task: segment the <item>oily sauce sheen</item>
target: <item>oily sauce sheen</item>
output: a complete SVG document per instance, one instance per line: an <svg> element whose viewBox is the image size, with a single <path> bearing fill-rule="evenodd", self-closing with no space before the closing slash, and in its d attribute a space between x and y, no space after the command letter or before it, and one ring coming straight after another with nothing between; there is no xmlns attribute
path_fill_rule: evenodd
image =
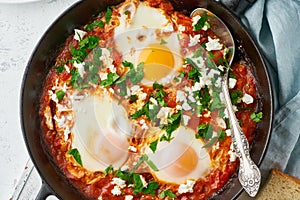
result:
<svg viewBox="0 0 300 200"><path fill-rule="evenodd" d="M170 2L162 0L132 1L128 0L121 4L107 10L95 18L86 26L80 28L81 32L76 32L68 38L57 57L55 66L51 68L45 81L40 102L40 115L43 138L50 156L70 183L76 187L83 195L90 199L114 199L118 200L141 199L207 199L220 190L228 181L239 165L238 159L233 153L230 130L221 110L225 108L221 102L218 108L213 109L212 105L216 98L212 94L219 90L210 90L217 85L219 76L212 81L208 80L206 84L197 90L195 85L202 82L198 78L207 72L201 71L202 75L195 76L195 67L193 62L185 62L186 58L195 59L195 53L200 49L204 49L211 39L217 39L213 32L209 29L194 30L194 25L191 18L174 10ZM154 75L146 80L145 75L136 81L140 75L138 71L131 77L126 79L127 74L133 69L124 64L125 55L122 48L117 49L115 27L121 27L129 19L133 20L131 26L138 26L134 20L134 15L138 15L138 9L143 9L150 12L159 12L169 24L173 26L169 33L157 30L153 31L159 39L153 39L159 44L150 43L141 48L149 48L155 51L157 46L166 45L161 51L168 51L173 40L177 37L175 50L182 58L175 59L171 62L173 66L166 69L171 78L169 82L164 83L154 79L160 72L151 71ZM115 168L114 163L99 164L99 170L92 170L86 166L89 159L84 155L91 153L91 159L100 159L97 146L93 149L94 141L99 137L99 145L102 137L97 135L97 129L89 129L80 127L76 117L90 111L75 110L75 106L85 101L89 104L89 97L96 98L100 105L91 101L96 110L103 103L111 101L113 109L121 109L121 114L117 114L116 118L126 112L126 117L121 119L125 129L134 134L130 136L124 135L129 145L125 164ZM257 113L258 97L255 80L249 68L250 64L241 58L237 58L232 65L230 73L232 87L230 92L235 100L236 115L249 142L253 140L255 130L258 121L254 121L252 115ZM191 136L180 136L179 130L186 130L180 135L192 133L193 143L183 154L187 153L187 158L179 157L170 168L160 168L160 163L153 163L161 169L157 171L146 161L159 159L159 152L163 152L163 145L173 144L179 148L180 140ZM223 48L204 52L204 59L210 57L217 67L224 64L225 52ZM197 104L202 110L197 110L191 106L194 99L188 95L180 102L178 92L192 90L199 95L201 103ZM202 175L196 172L200 170L198 158L193 160L198 151L204 152L209 158L208 168L203 171ZM164 108L169 111L165 124L158 111L152 120L146 113L154 106L160 110ZM117 174L128 172L135 167L142 156L144 161L129 175L135 177L133 182ZM163 127L172 124L174 129L171 134L174 138L162 137L167 135ZM90 130L96 133L85 140L84 135L75 128L85 130ZM98 122L107 122L109 117L102 113L94 119ZM147 41L149 35L139 35L135 38L141 42ZM137 56L130 63L136 67L142 58ZM175 128L176 114L184 118ZM200 39L193 45L191 39L199 34ZM154 62L156 53L146 59L145 68L149 59ZM112 84L105 82L110 79L109 75L115 75L117 80L112 79ZM130 53L138 52L137 46L132 45ZM147 183L138 191L138 181ZM99 64L98 68L88 64L96 60ZM205 147L213 137L218 138L214 143ZM96 56L98 46L102 51L100 58ZM119 185L114 182L115 178L126 183ZM166 176L171 177L172 172L177 178L166 180ZM222 75L222 66L214 71ZM190 179L192 186L182 190L187 184ZM86 54L83 62L78 60L82 54ZM119 83L125 76L125 90L123 85ZM84 148L91 148L86 154L80 149ZM70 150L79 150L78 155L72 154ZM211 125L212 136L206 136ZM114 169L110 171L103 170L111 165ZM104 130L116 130L107 125ZM193 170L193 175L189 175L186 169ZM157 142L154 150L148 147ZM95 38L98 45L91 47L93 43ZM153 189L149 188L151 184L158 186ZM82 42L86 38L90 39L86 43ZM154 131L154 135L149 134L149 130ZM120 170L126 166L130 170ZM78 137L82 137L82 141L78 141ZM106 61L111 63L106 67ZM127 94L122 94L127 88ZM103 58L106 52L108 57ZM129 26L124 26L127 31ZM127 95L130 89L131 95ZM144 108L146 104L151 106ZM128 125L128 121L134 125ZM136 179L138 173L140 179ZM147 153L147 158L143 157Z"/></svg>

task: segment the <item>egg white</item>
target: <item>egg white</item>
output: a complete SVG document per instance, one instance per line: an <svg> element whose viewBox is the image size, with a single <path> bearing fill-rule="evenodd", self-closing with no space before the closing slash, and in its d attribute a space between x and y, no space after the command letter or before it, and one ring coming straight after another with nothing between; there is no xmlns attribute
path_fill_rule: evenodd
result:
<svg viewBox="0 0 300 200"><path fill-rule="evenodd" d="M128 149L129 145L128 138L131 132L132 127L127 118L126 110L108 95L108 93L104 93L100 96L96 95L90 95L81 100L73 100L74 125L71 131L73 135L72 148L77 148L80 153L83 165L86 169L93 171L104 171L110 164L117 168L122 166L126 161L128 157Z"/></svg>
<svg viewBox="0 0 300 200"><path fill-rule="evenodd" d="M188 180L196 180L203 177L208 174L210 169L211 163L210 157L206 149L201 147L204 145L201 140L197 140L195 137L195 133L192 129L181 126L171 134L175 138L169 142L163 141L159 142L156 150L154 154L150 149L147 150L147 154L149 158L157 167L160 170L156 172L153 171L152 174L158 179L165 182L180 184L184 183Z"/></svg>

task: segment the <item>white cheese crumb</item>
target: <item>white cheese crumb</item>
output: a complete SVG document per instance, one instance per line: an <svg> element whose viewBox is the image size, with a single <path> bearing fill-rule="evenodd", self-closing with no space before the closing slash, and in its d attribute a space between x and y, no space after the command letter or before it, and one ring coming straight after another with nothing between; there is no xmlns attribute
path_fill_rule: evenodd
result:
<svg viewBox="0 0 300 200"><path fill-rule="evenodd" d="M88 33L86 32L78 29L74 29L75 34L74 35L74 39L79 41L83 39L82 38Z"/></svg>
<svg viewBox="0 0 300 200"><path fill-rule="evenodd" d="M193 17L192 20L192 26L194 27L200 19L202 17L199 15L197 15Z"/></svg>
<svg viewBox="0 0 300 200"><path fill-rule="evenodd" d="M152 110L154 109L154 105L153 104L149 104L149 109Z"/></svg>
<svg viewBox="0 0 300 200"><path fill-rule="evenodd" d="M220 128L225 129L226 127L226 123L224 119L220 117L219 116L216 120L217 123Z"/></svg>
<svg viewBox="0 0 300 200"><path fill-rule="evenodd" d="M122 194L122 193L121 189L117 186L114 186L114 187L111 191L112 194L117 196Z"/></svg>
<svg viewBox="0 0 300 200"><path fill-rule="evenodd" d="M254 100L252 96L246 93L243 97L242 100L244 103L249 104L253 103Z"/></svg>
<svg viewBox="0 0 300 200"><path fill-rule="evenodd" d="M126 187L126 182L123 180L119 178L116 177L112 179L111 184L118 186L119 188L123 188Z"/></svg>
<svg viewBox="0 0 300 200"><path fill-rule="evenodd" d="M152 97L148 100L155 105L159 105L158 104L157 100Z"/></svg>
<svg viewBox="0 0 300 200"><path fill-rule="evenodd" d="M176 105L176 109L178 110L182 110L182 106L180 105Z"/></svg>
<svg viewBox="0 0 300 200"><path fill-rule="evenodd" d="M185 101L182 105L183 110L187 111L192 109L190 105L186 102Z"/></svg>
<svg viewBox="0 0 300 200"><path fill-rule="evenodd" d="M191 101L189 102L195 103L196 101L192 94L191 93L188 97L188 99Z"/></svg>
<svg viewBox="0 0 300 200"><path fill-rule="evenodd" d="M225 132L227 136L231 136L231 129L227 129L226 131L225 129Z"/></svg>
<svg viewBox="0 0 300 200"><path fill-rule="evenodd" d="M200 40L200 36L201 38L200 34L199 34L192 36L190 34L190 40L188 46L190 47L194 46L198 44Z"/></svg>
<svg viewBox="0 0 300 200"><path fill-rule="evenodd" d="M237 156L235 152L231 150L229 150L228 153L230 157L229 159L231 163L232 162L236 161Z"/></svg>
<svg viewBox="0 0 300 200"><path fill-rule="evenodd" d="M143 184L144 188L146 188L148 184L145 179L141 174L140 177L140 178Z"/></svg>
<svg viewBox="0 0 300 200"><path fill-rule="evenodd" d="M186 101L185 93L182 91L181 90L177 90L176 96L176 100L177 102L181 102Z"/></svg>
<svg viewBox="0 0 300 200"><path fill-rule="evenodd" d="M109 68L112 73L115 73L116 71L116 69L113 64L113 60L110 56L110 51L106 48L101 48L102 52L102 54L99 59L100 59L107 68Z"/></svg>
<svg viewBox="0 0 300 200"><path fill-rule="evenodd" d="M186 127L187 126L189 121L191 117L187 115L182 115L183 119L183 123Z"/></svg>
<svg viewBox="0 0 300 200"><path fill-rule="evenodd" d="M236 105L232 105L233 111L236 112L238 111L238 109Z"/></svg>
<svg viewBox="0 0 300 200"><path fill-rule="evenodd" d="M120 170L123 171L128 171L129 170L129 166L125 165L121 167Z"/></svg>
<svg viewBox="0 0 300 200"><path fill-rule="evenodd" d="M109 92L113 94L114 94L114 89L110 88L109 87Z"/></svg>
<svg viewBox="0 0 300 200"><path fill-rule="evenodd" d="M149 128L146 123L144 119L141 119L139 123L142 125L142 129L144 130L148 130Z"/></svg>
<svg viewBox="0 0 300 200"><path fill-rule="evenodd" d="M214 150L218 150L219 148L219 142L216 143L216 144L212 146L213 151Z"/></svg>
<svg viewBox="0 0 300 200"><path fill-rule="evenodd" d="M74 68L75 66L78 70L79 75L83 78L83 77L85 73L84 67L85 63L84 62L80 63L78 63L75 61L73 65L74 65Z"/></svg>
<svg viewBox="0 0 300 200"><path fill-rule="evenodd" d="M179 194L188 193L188 192L191 193L193 192L193 187L195 183L195 181L191 180L187 180L186 184L180 184L179 189L178 187L178 192Z"/></svg>
<svg viewBox="0 0 300 200"><path fill-rule="evenodd" d="M221 65L220 66L219 64L218 69L223 72L225 67Z"/></svg>
<svg viewBox="0 0 300 200"><path fill-rule="evenodd" d="M161 119L160 120L160 124L168 124L168 117L171 110L171 108L167 107L162 107L159 111L157 115L157 118Z"/></svg>
<svg viewBox="0 0 300 200"><path fill-rule="evenodd" d="M138 91L142 90L141 89L139 85L134 85L130 88L131 92L131 95L136 95Z"/></svg>
<svg viewBox="0 0 300 200"><path fill-rule="evenodd" d="M201 83L199 82L195 82L194 86L192 86L192 91L195 92L196 91L200 91L202 87Z"/></svg>
<svg viewBox="0 0 300 200"><path fill-rule="evenodd" d="M100 72L99 75L99 76L101 80L102 81L107 79L108 73L104 72Z"/></svg>
<svg viewBox="0 0 300 200"><path fill-rule="evenodd" d="M212 39L209 35L208 38L208 42L206 43L206 47L207 51L217 50L221 50L223 48L222 44L219 43L219 39Z"/></svg>
<svg viewBox="0 0 300 200"><path fill-rule="evenodd" d="M129 150L133 152L137 152L137 148L133 146L129 146L128 149Z"/></svg>
<svg viewBox="0 0 300 200"><path fill-rule="evenodd" d="M229 78L229 88L232 89L235 87L237 80L233 78Z"/></svg>
<svg viewBox="0 0 300 200"><path fill-rule="evenodd" d="M61 128L64 126L65 122L65 120L66 120L64 116L63 116L60 118L58 118L55 114L54 119L57 123L58 127Z"/></svg>
<svg viewBox="0 0 300 200"><path fill-rule="evenodd" d="M184 32L186 28L184 28L186 27L180 24L178 27L178 31L180 32Z"/></svg>
<svg viewBox="0 0 300 200"><path fill-rule="evenodd" d="M132 200L133 198L133 196L131 195L126 195L125 198L125 200Z"/></svg>
<svg viewBox="0 0 300 200"><path fill-rule="evenodd" d="M140 95L139 93L139 97L141 100L145 100L147 97L147 93L141 93Z"/></svg>
<svg viewBox="0 0 300 200"><path fill-rule="evenodd" d="M169 23L164 27L162 28L162 32L173 32L174 30L173 25L170 23Z"/></svg>
<svg viewBox="0 0 300 200"><path fill-rule="evenodd" d="M53 102L58 103L59 101L57 97L56 92L55 94L52 90L48 90L48 93L52 101L55 101Z"/></svg>
<svg viewBox="0 0 300 200"><path fill-rule="evenodd" d="M71 133L69 128L67 125L66 128L64 130L64 141L67 141L70 133Z"/></svg>
<svg viewBox="0 0 300 200"><path fill-rule="evenodd" d="M70 69L66 63L64 66L67 73L70 73Z"/></svg>

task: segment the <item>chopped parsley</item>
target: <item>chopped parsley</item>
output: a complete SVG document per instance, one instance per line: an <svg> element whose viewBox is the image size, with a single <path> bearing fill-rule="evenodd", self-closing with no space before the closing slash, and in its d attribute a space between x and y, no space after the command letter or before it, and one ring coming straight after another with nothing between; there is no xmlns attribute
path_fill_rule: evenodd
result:
<svg viewBox="0 0 300 200"><path fill-rule="evenodd" d="M177 198L177 195L170 190L166 190L162 191L159 195L159 198L163 198L167 197L172 198Z"/></svg>
<svg viewBox="0 0 300 200"><path fill-rule="evenodd" d="M227 106L223 103L222 102L219 95L221 94L218 92L214 92L216 91L212 92L213 101L212 102L210 106L210 110L214 110L224 108Z"/></svg>
<svg viewBox="0 0 300 200"><path fill-rule="evenodd" d="M243 91L235 91L230 93L231 101L232 105L236 105L240 98L242 98L243 93L241 92Z"/></svg>
<svg viewBox="0 0 300 200"><path fill-rule="evenodd" d="M129 13L129 11L127 10L123 13L126 15L130 14Z"/></svg>
<svg viewBox="0 0 300 200"><path fill-rule="evenodd" d="M112 165L110 165L105 169L104 174L105 176L109 174L109 173L113 173L114 171L114 169Z"/></svg>
<svg viewBox="0 0 300 200"><path fill-rule="evenodd" d="M167 44L167 42L163 39L161 39L160 45Z"/></svg>
<svg viewBox="0 0 300 200"><path fill-rule="evenodd" d="M96 27L103 28L105 24L104 23L102 20L97 20L93 21L90 25L89 23L85 28L86 31L90 31L96 28Z"/></svg>
<svg viewBox="0 0 300 200"><path fill-rule="evenodd" d="M68 150L68 152L67 153L73 156L73 157L78 164L82 166L82 162L80 154L77 148L72 149Z"/></svg>
<svg viewBox="0 0 300 200"><path fill-rule="evenodd" d="M198 31L202 29L205 25L208 25L209 26L208 28L210 27L208 23L207 20L207 14L206 14L202 16L201 17L194 26L194 31Z"/></svg>
<svg viewBox="0 0 300 200"><path fill-rule="evenodd" d="M181 112L180 112L173 114L174 115L168 117L168 125L165 125L161 127L161 129L166 131L166 135L165 133L160 139L160 141L166 141L170 142L173 138L172 136L172 132L173 132L179 127L181 120L181 114L182 116Z"/></svg>
<svg viewBox="0 0 300 200"><path fill-rule="evenodd" d="M109 7L107 7L107 10L105 16L105 21L107 25L110 21L112 16L112 9Z"/></svg>
<svg viewBox="0 0 300 200"><path fill-rule="evenodd" d="M107 79L100 81L100 86L105 87L107 87L113 85L120 77L117 73L109 72L107 76Z"/></svg>
<svg viewBox="0 0 300 200"><path fill-rule="evenodd" d="M130 69L128 73L124 75L123 81L124 80L128 77L133 85L138 83L141 82L141 81L144 77L144 64L143 62L138 64L136 71L134 67L134 66L131 62L125 61L122 63L124 67L129 67Z"/></svg>
<svg viewBox="0 0 300 200"><path fill-rule="evenodd" d="M66 70L64 66L60 65L56 66L55 67L56 71L59 73L61 73Z"/></svg>
<svg viewBox="0 0 300 200"><path fill-rule="evenodd" d="M262 112L258 112L258 113L253 112L250 116L250 117L253 121L257 123L260 122L263 116L263 113Z"/></svg>
<svg viewBox="0 0 300 200"><path fill-rule="evenodd" d="M66 93L61 90L60 90L56 92L56 96L59 101L60 101L64 98L65 94Z"/></svg>
<svg viewBox="0 0 300 200"><path fill-rule="evenodd" d="M153 153L155 153L155 152L157 148L158 140L156 140L150 143L150 146L149 146Z"/></svg>

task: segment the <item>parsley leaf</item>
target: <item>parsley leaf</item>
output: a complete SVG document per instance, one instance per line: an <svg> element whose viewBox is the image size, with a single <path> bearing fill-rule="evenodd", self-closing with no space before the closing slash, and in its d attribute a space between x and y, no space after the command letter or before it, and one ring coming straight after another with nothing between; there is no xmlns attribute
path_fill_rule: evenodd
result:
<svg viewBox="0 0 300 200"><path fill-rule="evenodd" d="M198 31L202 29L204 26L205 24L206 26L207 18L207 14L206 14L202 16L201 17L194 26L194 31Z"/></svg>
<svg viewBox="0 0 300 200"><path fill-rule="evenodd" d="M123 13L126 15L130 14L129 13L129 11L127 10Z"/></svg>
<svg viewBox="0 0 300 200"><path fill-rule="evenodd" d="M105 21L107 25L111 19L112 15L112 11L110 7L107 7L107 11L105 15Z"/></svg>
<svg viewBox="0 0 300 200"><path fill-rule="evenodd" d="M159 195L159 198L163 198L167 197L172 198L177 198L177 195L172 192L173 191L167 190L162 191Z"/></svg>
<svg viewBox="0 0 300 200"><path fill-rule="evenodd" d="M159 140L156 140L150 143L150 146L149 146L153 153L155 153L157 147L158 141Z"/></svg>
<svg viewBox="0 0 300 200"><path fill-rule="evenodd" d="M218 139L218 137L216 136L212 138L209 140L210 141L206 143L202 148L207 148L212 146Z"/></svg>
<svg viewBox="0 0 300 200"><path fill-rule="evenodd" d="M78 63L82 63L87 56L88 54L85 49L80 49L82 48L76 49L72 46L70 46L70 52L72 56L72 60L77 62Z"/></svg>
<svg viewBox="0 0 300 200"><path fill-rule="evenodd" d="M105 176L109 174L109 173L113 173L114 169L112 165L110 165L105 169L104 174Z"/></svg>
<svg viewBox="0 0 300 200"><path fill-rule="evenodd" d="M172 136L172 132L176 130L179 126L181 121L181 112L179 112L172 115L173 116L168 117L168 125L162 127L160 128L166 131L166 135L165 133L160 139L160 141L164 141L164 140L169 142L170 141L173 139Z"/></svg>
<svg viewBox="0 0 300 200"><path fill-rule="evenodd" d="M59 101L62 100L65 95L65 94L66 93L61 90L60 90L56 92L56 96Z"/></svg>
<svg viewBox="0 0 300 200"><path fill-rule="evenodd" d="M65 71L65 67L61 65L57 66L55 66L55 68L58 73L63 73L61 72Z"/></svg>
<svg viewBox="0 0 300 200"><path fill-rule="evenodd" d="M104 22L100 20L96 20L94 21L90 24L88 24L85 28L86 31L90 31L97 27L102 28L104 27Z"/></svg>
<svg viewBox="0 0 300 200"><path fill-rule="evenodd" d="M167 42L163 39L161 39L160 45L167 44Z"/></svg>
<svg viewBox="0 0 300 200"><path fill-rule="evenodd" d="M258 112L258 113L253 112L250 116L250 117L253 121L257 123L260 122L263 116L263 113L262 112Z"/></svg>
<svg viewBox="0 0 300 200"><path fill-rule="evenodd" d="M122 171L119 169L118 171L117 169L116 176L117 177L125 181L129 184L133 184L133 173L129 171Z"/></svg>
<svg viewBox="0 0 300 200"><path fill-rule="evenodd" d="M224 108L227 106L221 101L219 94L221 93L217 92L214 91L212 94L213 100L210 106L210 109L213 110Z"/></svg>
<svg viewBox="0 0 300 200"><path fill-rule="evenodd" d="M107 79L103 80L100 82L100 86L107 87L113 85L120 77L119 75L115 73L109 72L107 76Z"/></svg>
<svg viewBox="0 0 300 200"><path fill-rule="evenodd" d="M235 92L231 92L230 94L232 105L238 104L237 103L240 98L241 98L243 93L241 92L243 91L233 91Z"/></svg>
<svg viewBox="0 0 300 200"><path fill-rule="evenodd" d="M159 183L154 181L150 181L147 186L147 187L142 189L142 193L145 194L149 194L153 196L155 196L155 189L156 191L159 187Z"/></svg>
<svg viewBox="0 0 300 200"><path fill-rule="evenodd" d="M78 44L80 49L85 49L83 50L89 49L93 49L98 46L98 41L99 43L100 38L96 36L88 36L86 37L82 40L78 43L80 44Z"/></svg>
<svg viewBox="0 0 300 200"><path fill-rule="evenodd" d="M72 149L68 150L68 152L67 153L73 156L73 157L76 161L76 162L82 166L82 162L81 157L77 148Z"/></svg>

